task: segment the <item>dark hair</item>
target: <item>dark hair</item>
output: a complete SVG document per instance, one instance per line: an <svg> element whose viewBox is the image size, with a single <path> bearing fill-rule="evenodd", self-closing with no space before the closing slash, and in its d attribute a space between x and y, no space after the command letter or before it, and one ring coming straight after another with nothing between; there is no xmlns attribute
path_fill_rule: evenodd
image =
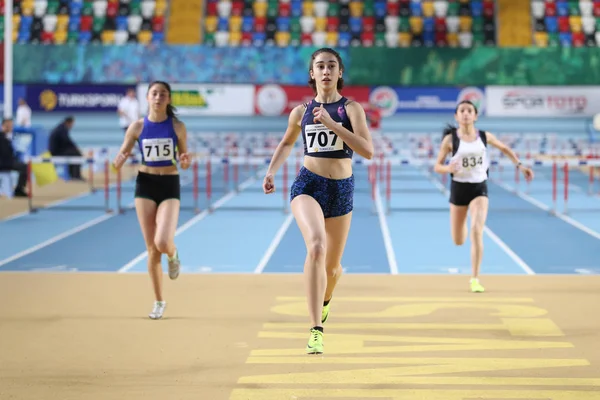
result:
<svg viewBox="0 0 600 400"><path fill-rule="evenodd" d="M317 56L322 53L328 53L336 57L337 61L339 65L340 71L344 71L345 68L341 57L338 52L330 48L320 48L314 52L311 56L309 67L309 77L308 84L311 88L315 94L317 93L316 82L313 78L310 77L310 71L312 71L314 61ZM340 77L337 82L337 86L336 87L338 91L342 90L344 85L344 81L342 77Z"/></svg>
<svg viewBox="0 0 600 400"><path fill-rule="evenodd" d="M74 122L74 117L72 116L67 116L64 120L65 123L70 123Z"/></svg>
<svg viewBox="0 0 600 400"><path fill-rule="evenodd" d="M478 110L474 103L469 100L463 100L457 104L455 111L456 114L458 111L459 106L463 104L468 104L472 106L474 108L475 114L478 114Z"/></svg>
<svg viewBox="0 0 600 400"><path fill-rule="evenodd" d="M148 88L148 93L153 86L158 84L164 86L167 91L168 91L169 97L171 97L171 86L166 82L158 80L151 82ZM176 108L169 103L168 105L167 103L166 113L169 117L176 118L178 117L175 113L177 111Z"/></svg>
<svg viewBox="0 0 600 400"><path fill-rule="evenodd" d="M443 131L442 140L446 136L453 133L457 128L449 123L448 123L444 129Z"/></svg>

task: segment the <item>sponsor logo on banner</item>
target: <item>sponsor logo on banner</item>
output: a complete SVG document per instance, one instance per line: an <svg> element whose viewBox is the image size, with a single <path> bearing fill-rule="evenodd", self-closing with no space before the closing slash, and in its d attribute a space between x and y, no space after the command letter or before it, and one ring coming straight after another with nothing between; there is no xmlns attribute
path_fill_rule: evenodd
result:
<svg viewBox="0 0 600 400"><path fill-rule="evenodd" d="M129 86L123 85L31 85L27 87L27 102L33 111L56 112L100 112L115 111L121 98L124 97Z"/></svg>
<svg viewBox="0 0 600 400"><path fill-rule="evenodd" d="M458 103L465 100L471 101L478 109L479 114L485 113L485 90L477 87L456 88L414 87L398 87L380 86L374 88L371 92L369 101L381 110L383 116L391 116L396 114L413 113L441 113L454 112Z"/></svg>
<svg viewBox="0 0 600 400"><path fill-rule="evenodd" d="M266 116L276 116L289 114L293 108L300 104L308 102L315 98L311 88L306 86L291 86L271 84L261 85L256 87L254 105L256 114ZM344 87L341 94L349 99L360 102L365 108L368 104L370 87L354 86Z"/></svg>
<svg viewBox="0 0 600 400"><path fill-rule="evenodd" d="M486 100L488 104L488 116L517 116L536 117L540 116L559 117L584 116L594 116L600 109L600 87L585 86L581 87L570 86L566 87L507 87L491 86L486 88Z"/></svg>
<svg viewBox="0 0 600 400"><path fill-rule="evenodd" d="M254 85L201 84L171 84L171 104L176 107L178 115L199 116L242 116L253 115L254 109ZM137 88L137 94L142 110L147 110L148 106L147 100L148 84L140 84Z"/></svg>

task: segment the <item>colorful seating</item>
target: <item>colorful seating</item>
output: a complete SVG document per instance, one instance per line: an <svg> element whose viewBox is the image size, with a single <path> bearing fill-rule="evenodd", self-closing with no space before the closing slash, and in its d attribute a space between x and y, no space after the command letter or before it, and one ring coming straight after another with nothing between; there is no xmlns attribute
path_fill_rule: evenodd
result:
<svg viewBox="0 0 600 400"><path fill-rule="evenodd" d="M297 46L307 45L316 46L326 45L340 47L361 46L405 47L416 46L436 46L469 47L476 45L494 46L496 33L495 10L494 0L275 0L207 0L204 26L204 43L220 46L252 45ZM242 32L241 39L237 32Z"/></svg>
<svg viewBox="0 0 600 400"><path fill-rule="evenodd" d="M531 10L533 22L533 45L539 47L557 46L572 47L593 47L600 46L600 0L531 0Z"/></svg>
<svg viewBox="0 0 600 400"><path fill-rule="evenodd" d="M129 42L140 42L147 43L164 41L164 34L165 16L167 8L167 0L13 0L14 4L13 29L13 38L16 43L60 44L67 43L96 43L120 45ZM4 24L4 17L0 14L0 21ZM0 1L3 11L5 2ZM0 35L5 34L2 28Z"/></svg>

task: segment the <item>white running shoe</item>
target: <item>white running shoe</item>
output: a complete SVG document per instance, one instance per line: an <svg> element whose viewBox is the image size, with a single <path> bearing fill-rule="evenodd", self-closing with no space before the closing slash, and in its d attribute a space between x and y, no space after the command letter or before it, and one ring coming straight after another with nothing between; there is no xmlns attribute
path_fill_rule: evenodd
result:
<svg viewBox="0 0 600 400"><path fill-rule="evenodd" d="M161 319L163 315L164 311L166 307L166 301L155 301L154 304L152 312L149 314L149 318L154 319Z"/></svg>
<svg viewBox="0 0 600 400"><path fill-rule="evenodd" d="M171 280L175 280L179 276L180 270L180 261L178 251L177 249L176 252L173 258L167 256L168 262L168 270L169 276Z"/></svg>

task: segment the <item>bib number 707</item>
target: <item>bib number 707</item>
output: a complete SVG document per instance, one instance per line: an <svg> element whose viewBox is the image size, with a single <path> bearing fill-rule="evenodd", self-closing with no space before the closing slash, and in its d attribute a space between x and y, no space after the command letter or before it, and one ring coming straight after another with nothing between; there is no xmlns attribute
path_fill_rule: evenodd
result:
<svg viewBox="0 0 600 400"><path fill-rule="evenodd" d="M334 132L330 130L322 124L305 125L305 133L308 152L323 152L334 151L343 149L343 140L338 137Z"/></svg>

